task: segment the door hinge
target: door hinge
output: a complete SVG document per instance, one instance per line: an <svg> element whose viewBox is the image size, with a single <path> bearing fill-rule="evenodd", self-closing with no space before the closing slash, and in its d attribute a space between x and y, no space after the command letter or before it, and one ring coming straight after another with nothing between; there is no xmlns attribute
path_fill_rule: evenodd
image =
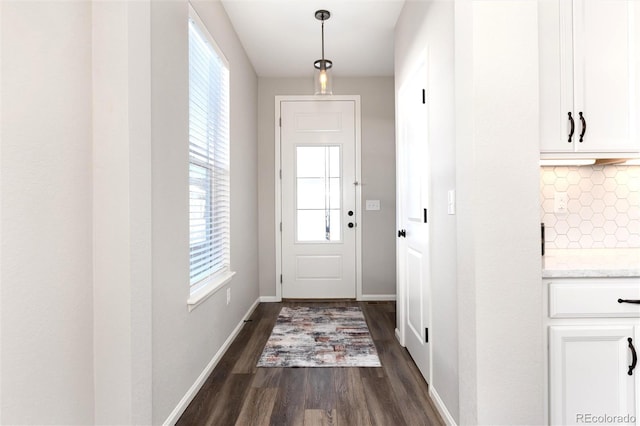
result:
<svg viewBox="0 0 640 426"><path fill-rule="evenodd" d="M282 120L280 116L279 121L279 127L282 127Z"/></svg>
<svg viewBox="0 0 640 426"><path fill-rule="evenodd" d="M280 229L280 232L284 231L283 230L283 225L281 221L280 223L280 227L279 225Z"/></svg>
<svg viewBox="0 0 640 426"><path fill-rule="evenodd" d="M423 216L424 223L428 223L428 213L426 208L424 209L423 210L423 215L424 217Z"/></svg>
<svg viewBox="0 0 640 426"><path fill-rule="evenodd" d="M282 179L282 169L280 169L279 172L279 178Z"/></svg>
<svg viewBox="0 0 640 426"><path fill-rule="evenodd" d="M429 336L428 332L428 328L425 328L425 343L428 343L429 341L429 337L427 336Z"/></svg>
<svg viewBox="0 0 640 426"><path fill-rule="evenodd" d="M422 89L422 103L425 104L426 104L426 90L424 89Z"/></svg>
<svg viewBox="0 0 640 426"><path fill-rule="evenodd" d="M283 281L283 276L284 275L280 274L280 282L282 285Z"/></svg>

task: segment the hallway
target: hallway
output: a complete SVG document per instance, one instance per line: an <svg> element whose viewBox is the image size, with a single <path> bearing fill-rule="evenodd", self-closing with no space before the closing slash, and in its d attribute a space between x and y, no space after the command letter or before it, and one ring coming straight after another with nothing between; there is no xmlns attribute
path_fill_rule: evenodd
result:
<svg viewBox="0 0 640 426"><path fill-rule="evenodd" d="M285 302L260 304L180 419L178 425L344 425L437 425L444 424L429 399L427 386L406 350L399 345L394 335L395 304L388 302ZM382 363L382 368L255 368L256 363L269 336L282 306L318 305L320 303L333 306L361 306Z"/></svg>

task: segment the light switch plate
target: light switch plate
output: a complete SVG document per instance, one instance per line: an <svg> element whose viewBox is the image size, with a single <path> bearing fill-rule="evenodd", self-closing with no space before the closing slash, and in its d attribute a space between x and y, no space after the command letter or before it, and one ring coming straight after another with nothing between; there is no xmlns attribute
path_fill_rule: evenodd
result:
<svg viewBox="0 0 640 426"><path fill-rule="evenodd" d="M368 211L376 211L380 210L380 200L366 200L365 205L365 209Z"/></svg>
<svg viewBox="0 0 640 426"><path fill-rule="evenodd" d="M447 196L448 194L448 202L447 213L450 215L455 215L456 211L456 203L455 190L449 190Z"/></svg>
<svg viewBox="0 0 640 426"><path fill-rule="evenodd" d="M554 195L554 213L567 213L568 200L567 193L565 192L555 192Z"/></svg>

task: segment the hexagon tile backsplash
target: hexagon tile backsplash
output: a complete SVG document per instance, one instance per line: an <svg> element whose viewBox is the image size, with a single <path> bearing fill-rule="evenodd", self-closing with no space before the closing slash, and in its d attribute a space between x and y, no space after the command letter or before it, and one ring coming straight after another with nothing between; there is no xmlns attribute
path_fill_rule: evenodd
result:
<svg viewBox="0 0 640 426"><path fill-rule="evenodd" d="M606 165L583 166L541 167L540 177L541 201L541 220L545 225L545 243L547 248L555 249L580 248L640 248L640 166ZM559 208L558 198L566 197L566 211Z"/></svg>

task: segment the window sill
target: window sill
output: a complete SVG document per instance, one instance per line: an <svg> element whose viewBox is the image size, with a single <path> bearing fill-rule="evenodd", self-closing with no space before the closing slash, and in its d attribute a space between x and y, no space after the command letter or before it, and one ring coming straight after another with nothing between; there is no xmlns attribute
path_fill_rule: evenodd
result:
<svg viewBox="0 0 640 426"><path fill-rule="evenodd" d="M191 295L187 301L188 309L190 312L222 288L231 281L236 272L230 271L218 276L213 277L207 284Z"/></svg>

